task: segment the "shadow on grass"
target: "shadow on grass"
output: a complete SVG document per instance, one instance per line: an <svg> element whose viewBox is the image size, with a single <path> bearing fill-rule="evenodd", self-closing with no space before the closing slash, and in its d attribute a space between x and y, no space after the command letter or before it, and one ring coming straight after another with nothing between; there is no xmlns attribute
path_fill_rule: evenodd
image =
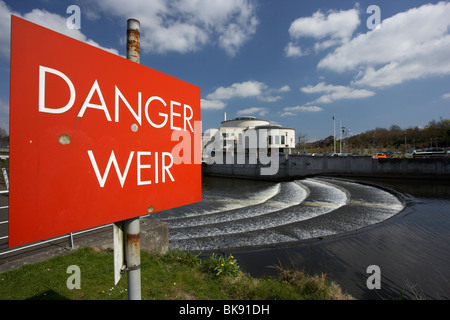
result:
<svg viewBox="0 0 450 320"><path fill-rule="evenodd" d="M36 295L25 300L70 300L70 299L52 290L49 290L44 292Z"/></svg>

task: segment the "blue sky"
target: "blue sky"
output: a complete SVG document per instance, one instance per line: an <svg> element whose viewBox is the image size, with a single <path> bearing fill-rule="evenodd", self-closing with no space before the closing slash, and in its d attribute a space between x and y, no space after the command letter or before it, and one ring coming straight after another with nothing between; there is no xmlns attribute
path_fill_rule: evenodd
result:
<svg viewBox="0 0 450 320"><path fill-rule="evenodd" d="M10 15L14 14L54 30L120 55L125 56L126 20L134 17L141 21L141 64L171 75L201 87L202 130L219 127L226 111L227 119L246 115L267 119L306 135L309 140L321 139L333 134L333 114L336 118L336 126L342 125L350 129L350 135L379 127L389 127L394 124L403 128L426 125L430 120L450 117L450 2L402 0L398 1L367 1L233 0L117 0L99 1L77 0L0 0L0 127L9 130L9 71ZM80 8L80 29L69 29L66 22L73 13L66 10L72 4Z"/></svg>

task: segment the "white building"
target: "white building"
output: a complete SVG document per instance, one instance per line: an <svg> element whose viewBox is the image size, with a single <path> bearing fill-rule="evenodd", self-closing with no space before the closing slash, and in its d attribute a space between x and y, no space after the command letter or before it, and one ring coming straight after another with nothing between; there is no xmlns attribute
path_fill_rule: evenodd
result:
<svg viewBox="0 0 450 320"><path fill-rule="evenodd" d="M258 152L280 153L291 154L295 147L295 130L290 128L285 128L279 125L272 124L267 120L258 119L254 117L245 116L236 118L231 120L222 120L220 129L211 129L206 132L203 137L203 143L204 153L210 153L212 150L235 154L243 153L248 154L258 154Z"/></svg>

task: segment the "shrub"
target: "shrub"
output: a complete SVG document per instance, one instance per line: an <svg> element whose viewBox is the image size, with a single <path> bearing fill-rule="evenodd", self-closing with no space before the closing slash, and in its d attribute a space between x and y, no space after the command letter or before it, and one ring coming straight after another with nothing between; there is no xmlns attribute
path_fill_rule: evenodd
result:
<svg viewBox="0 0 450 320"><path fill-rule="evenodd" d="M229 276L235 277L241 275L240 267L237 262L237 261L231 254L227 256L225 255L220 255L212 254L202 265L205 271L210 274L216 277Z"/></svg>

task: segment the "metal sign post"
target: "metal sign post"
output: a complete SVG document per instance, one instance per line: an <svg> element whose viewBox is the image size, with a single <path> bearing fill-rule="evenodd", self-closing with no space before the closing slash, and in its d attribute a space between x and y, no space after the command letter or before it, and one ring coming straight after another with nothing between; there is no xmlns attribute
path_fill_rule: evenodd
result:
<svg viewBox="0 0 450 320"><path fill-rule="evenodd" d="M141 293L140 250L140 217L129 219L124 221L124 226L125 256L128 275L128 300L141 300ZM127 59L139 63L140 61L140 21L133 19L128 19L127 24Z"/></svg>
<svg viewBox="0 0 450 320"><path fill-rule="evenodd" d="M141 274L140 267L141 269L140 258L140 219L138 216L137 218L129 219L125 221L125 237L126 246L125 244L126 263L127 267L126 269L128 274L127 278L128 286L128 300L141 300Z"/></svg>
<svg viewBox="0 0 450 320"><path fill-rule="evenodd" d="M114 260L115 286L125 271L128 273L128 287L127 291L129 300L141 300L141 285L140 262L140 217L130 219L121 221L115 223L113 232L114 238ZM139 63L140 57L139 53L140 47L140 21L130 18L127 22L127 59Z"/></svg>

